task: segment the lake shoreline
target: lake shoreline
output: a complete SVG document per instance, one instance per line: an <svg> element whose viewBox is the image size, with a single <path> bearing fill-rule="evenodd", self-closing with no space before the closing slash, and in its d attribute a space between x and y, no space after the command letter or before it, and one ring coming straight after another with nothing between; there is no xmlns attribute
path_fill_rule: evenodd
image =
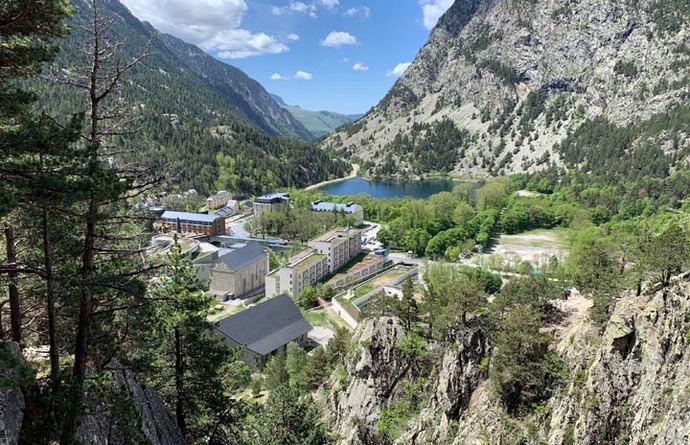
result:
<svg viewBox="0 0 690 445"><path fill-rule="evenodd" d="M334 184L351 179L357 177L360 169L359 165L355 163L352 163L352 169L351 173L347 176L341 178L337 178L332 180L323 181L315 184L309 185L303 189L307 191L316 190L324 186Z"/></svg>

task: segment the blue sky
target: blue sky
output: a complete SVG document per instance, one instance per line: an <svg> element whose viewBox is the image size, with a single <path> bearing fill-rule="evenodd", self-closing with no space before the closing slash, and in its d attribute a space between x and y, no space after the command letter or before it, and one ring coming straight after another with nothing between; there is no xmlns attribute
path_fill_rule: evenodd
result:
<svg viewBox="0 0 690 445"><path fill-rule="evenodd" d="M268 91L280 95L286 102L314 110L330 110L349 114L365 112L382 98L427 39L430 29L442 13L452 4L450 0L122 0L138 18L148 21L162 31L170 33L199 46L214 57L238 67L263 84Z"/></svg>

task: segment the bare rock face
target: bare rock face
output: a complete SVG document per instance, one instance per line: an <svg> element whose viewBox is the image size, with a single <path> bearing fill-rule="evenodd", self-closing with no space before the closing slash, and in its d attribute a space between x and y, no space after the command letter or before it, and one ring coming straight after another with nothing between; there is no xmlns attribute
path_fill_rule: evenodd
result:
<svg viewBox="0 0 690 445"><path fill-rule="evenodd" d="M17 371L15 367L3 368L0 368L0 445L17 445L25 408L24 398L20 389L11 383ZM16 358L18 364L24 361L23 360L19 346L15 343L8 343L6 344L0 344L0 347L7 348L11 357ZM2 383L10 383L7 387Z"/></svg>
<svg viewBox="0 0 690 445"><path fill-rule="evenodd" d="M121 400L117 412L99 400L93 400L76 433L76 440L82 445L98 445L106 443L117 445L131 443L133 437L143 438L152 445L185 445L185 440L180 430L170 417L156 392L150 388L140 383L134 373L116 362L112 362L109 367L114 381L114 390Z"/></svg>
<svg viewBox="0 0 690 445"><path fill-rule="evenodd" d="M396 444L436 443L450 434L451 424L463 418L477 389L485 380L484 374L480 367L481 360L486 356L489 350L488 342L485 334L481 329L473 328L466 331L444 352L436 384L436 390L433 397L428 406L424 409L413 423L408 432L397 440Z"/></svg>
<svg viewBox="0 0 690 445"><path fill-rule="evenodd" d="M672 6L657 0L528 0L456 0L441 19L409 68L381 102L358 121L327 138L322 145L361 157L374 164L373 173L419 174L434 170L434 165L419 167L410 153L397 151L402 137L427 139L431 130L422 126L448 119L459 129L468 132L470 140L453 155L444 152L444 158L454 162L453 172L463 174L532 171L565 161L555 146L586 121L601 118L620 126L640 121L687 103L690 74L687 51L690 40L690 9L685 1ZM690 145L688 131L680 131L675 137L685 146ZM671 139L668 135L655 142L662 147ZM419 145L420 150L438 150L442 148Z"/></svg>
<svg viewBox="0 0 690 445"><path fill-rule="evenodd" d="M549 443L556 445L566 436L580 444L594 444L623 440L630 445L655 444L690 444L690 284L687 277L679 277L673 286L639 297L629 296L620 301L603 335L600 345L584 382L573 386L566 396L555 401L549 428Z"/></svg>
<svg viewBox="0 0 690 445"><path fill-rule="evenodd" d="M397 347L404 334L404 329L399 319L387 317L367 320L360 325L353 339L360 347L355 358L347 364L345 380L340 376L333 376L329 386L333 389L328 396L327 403L333 422L334 429L344 444L364 444L362 437L368 437L367 428L374 428L381 409L389 403L397 389L396 384L408 373L409 365L401 355Z"/></svg>
<svg viewBox="0 0 690 445"><path fill-rule="evenodd" d="M489 343L481 329L468 330L453 344L445 346L442 357L430 379L433 396L396 441L395 445L425 445L429 444L476 445L512 443L562 445L592 445L624 443L630 445L677 445L690 443L690 274L675 278L670 287L648 291L642 297L626 292L619 300L608 324L602 331L583 317L564 327L563 335L554 345L570 371L562 386L542 408L522 419L509 418L492 392L490 383L480 368L481 359L489 354ZM396 383L411 377L394 346L404 333L397 319L366 320L356 335L362 346L348 368L352 379L332 378L343 384L332 386L327 405L344 445L365 445L379 443L374 429L381 409L396 401L399 393Z"/></svg>

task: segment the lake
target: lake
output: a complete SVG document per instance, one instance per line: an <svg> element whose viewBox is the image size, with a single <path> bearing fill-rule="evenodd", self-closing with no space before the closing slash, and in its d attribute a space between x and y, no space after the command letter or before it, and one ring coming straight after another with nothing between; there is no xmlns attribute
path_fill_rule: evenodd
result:
<svg viewBox="0 0 690 445"><path fill-rule="evenodd" d="M368 180L360 177L356 177L339 182L322 186L319 190L331 195L341 196L346 195L354 195L365 193L374 198L386 198L409 197L420 199L428 198L430 196L445 191L450 191L461 181L440 178L419 180L401 181L390 181Z"/></svg>

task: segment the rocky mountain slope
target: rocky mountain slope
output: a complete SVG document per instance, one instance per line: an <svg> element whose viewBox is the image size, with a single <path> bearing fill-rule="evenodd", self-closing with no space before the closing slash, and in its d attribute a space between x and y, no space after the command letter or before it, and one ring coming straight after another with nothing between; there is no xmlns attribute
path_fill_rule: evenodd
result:
<svg viewBox="0 0 690 445"><path fill-rule="evenodd" d="M433 357L432 373L417 374L411 360L405 360L402 343L405 333L399 321L393 318L367 320L354 335L360 346L350 356L344 373L334 374L321 393L321 399L343 444L364 444L385 443L378 432L387 424L391 411L404 420L395 431L395 444L547 444L551 445L598 444L685 444L690 437L690 275L676 277L670 288L649 290L642 295L626 294L618 301L615 311L603 332L586 318L591 304L582 297L552 303L566 315L561 322L548 328L555 333L554 348L566 363L567 375L564 385L540 408L527 417L515 418L507 415L493 393L481 361L492 351L482 326L477 326L459 334L449 346L427 345ZM404 406L408 411L395 411L397 406Z"/></svg>
<svg viewBox="0 0 690 445"><path fill-rule="evenodd" d="M687 157L690 140L687 103L690 98L690 3L684 0L661 2L657 0L457 0L442 17L410 67L382 101L362 119L327 139L323 145L370 161L370 174L417 174L437 171L467 174L492 174L531 171L553 164L595 170L602 161L623 158L627 169L641 168L651 160L662 164L653 174L662 176Z"/></svg>

